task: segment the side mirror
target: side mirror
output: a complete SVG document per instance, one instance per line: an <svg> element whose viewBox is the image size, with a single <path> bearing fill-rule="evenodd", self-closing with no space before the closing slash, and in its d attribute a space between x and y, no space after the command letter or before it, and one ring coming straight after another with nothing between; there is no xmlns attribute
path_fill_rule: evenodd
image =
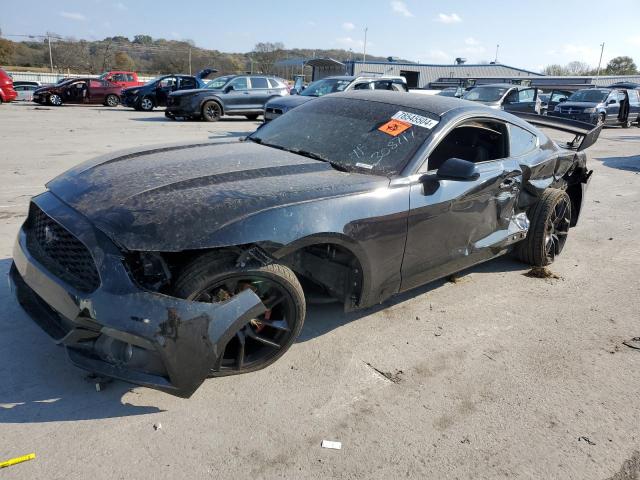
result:
<svg viewBox="0 0 640 480"><path fill-rule="evenodd" d="M291 95L297 95L298 93L297 89L295 88L291 88L290 92L288 93Z"/></svg>
<svg viewBox="0 0 640 480"><path fill-rule="evenodd" d="M228 85L230 86L225 87L223 91L225 92L223 93L229 93L229 92L234 90L234 89L233 85Z"/></svg>
<svg viewBox="0 0 640 480"><path fill-rule="evenodd" d="M436 173L436 177L441 180L472 181L479 178L476 165L472 162L457 158L448 158L438 169Z"/></svg>
<svg viewBox="0 0 640 480"><path fill-rule="evenodd" d="M612 99L608 101L608 105L615 104L616 102L616 100L614 99Z"/></svg>

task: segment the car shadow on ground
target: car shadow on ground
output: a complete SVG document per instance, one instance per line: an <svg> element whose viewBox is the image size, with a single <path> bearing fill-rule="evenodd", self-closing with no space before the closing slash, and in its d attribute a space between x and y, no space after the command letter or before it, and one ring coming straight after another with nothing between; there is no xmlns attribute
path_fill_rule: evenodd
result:
<svg viewBox="0 0 640 480"><path fill-rule="evenodd" d="M635 156L621 157L612 157L596 158L596 160L601 161L603 165L608 167L626 171L635 172L640 172L640 155L633 155Z"/></svg>
<svg viewBox="0 0 640 480"><path fill-rule="evenodd" d="M303 329L298 338L297 343L305 342L326 334L351 322L356 321L390 307L394 306L418 296L425 294L442 287L450 282L447 277L394 296L381 304L357 311L345 313L342 304L337 303L310 305ZM530 267L508 256L504 256L459 272L455 276L459 279L473 273L487 273L500 272L527 271Z"/></svg>
<svg viewBox="0 0 640 480"><path fill-rule="evenodd" d="M7 277L12 259L0 259L0 332L0 425L4 423L35 423L110 418L140 415L161 412L159 408L152 406L139 406L123 403L122 398L133 386L123 382L115 381L109 384L108 388L98 393L94 386L95 382L89 383L84 372L72 366L67 359L62 347L56 346L44 332L34 324L16 302L8 286Z"/></svg>

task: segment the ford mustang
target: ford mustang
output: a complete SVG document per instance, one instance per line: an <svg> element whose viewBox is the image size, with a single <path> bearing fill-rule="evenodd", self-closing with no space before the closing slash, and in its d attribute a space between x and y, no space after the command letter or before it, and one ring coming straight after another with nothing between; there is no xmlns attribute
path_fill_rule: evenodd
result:
<svg viewBox="0 0 640 480"><path fill-rule="evenodd" d="M308 301L322 297L341 302L347 310L375 305L398 293L510 252L534 267L548 265L563 251L569 231L579 219L589 178L584 149L596 141L601 128L579 122L522 114L528 121L505 112L454 98L357 91L327 96L301 106L264 125L242 141L169 146L102 157L77 166L48 183L46 192L34 197L15 246L10 277L17 299L30 316L57 342L64 345L72 363L86 370L189 398L206 378L254 371L274 363L293 344L303 325ZM532 122L573 134L573 140L566 144L555 143Z"/></svg>

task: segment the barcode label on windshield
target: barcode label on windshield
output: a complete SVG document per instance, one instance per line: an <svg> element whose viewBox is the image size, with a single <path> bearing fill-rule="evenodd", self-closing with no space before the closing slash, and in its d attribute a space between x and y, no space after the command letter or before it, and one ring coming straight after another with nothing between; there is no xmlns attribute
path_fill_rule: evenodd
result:
<svg viewBox="0 0 640 480"><path fill-rule="evenodd" d="M413 125L419 126L424 128L431 129L436 126L439 122L436 120L423 116L407 112L402 111L398 111L392 118L398 120L409 123Z"/></svg>

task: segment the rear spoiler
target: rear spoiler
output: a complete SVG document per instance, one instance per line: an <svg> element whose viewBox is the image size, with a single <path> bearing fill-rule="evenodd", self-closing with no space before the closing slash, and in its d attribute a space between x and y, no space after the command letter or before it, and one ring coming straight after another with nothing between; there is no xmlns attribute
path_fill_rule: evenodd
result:
<svg viewBox="0 0 640 480"><path fill-rule="evenodd" d="M543 116L535 114L522 112L509 112L530 123L537 126L549 128L573 134L575 135L574 139L566 144L566 148L573 149L580 151L592 146L597 140L603 127L602 125L596 126L592 124L580 121L551 116Z"/></svg>

